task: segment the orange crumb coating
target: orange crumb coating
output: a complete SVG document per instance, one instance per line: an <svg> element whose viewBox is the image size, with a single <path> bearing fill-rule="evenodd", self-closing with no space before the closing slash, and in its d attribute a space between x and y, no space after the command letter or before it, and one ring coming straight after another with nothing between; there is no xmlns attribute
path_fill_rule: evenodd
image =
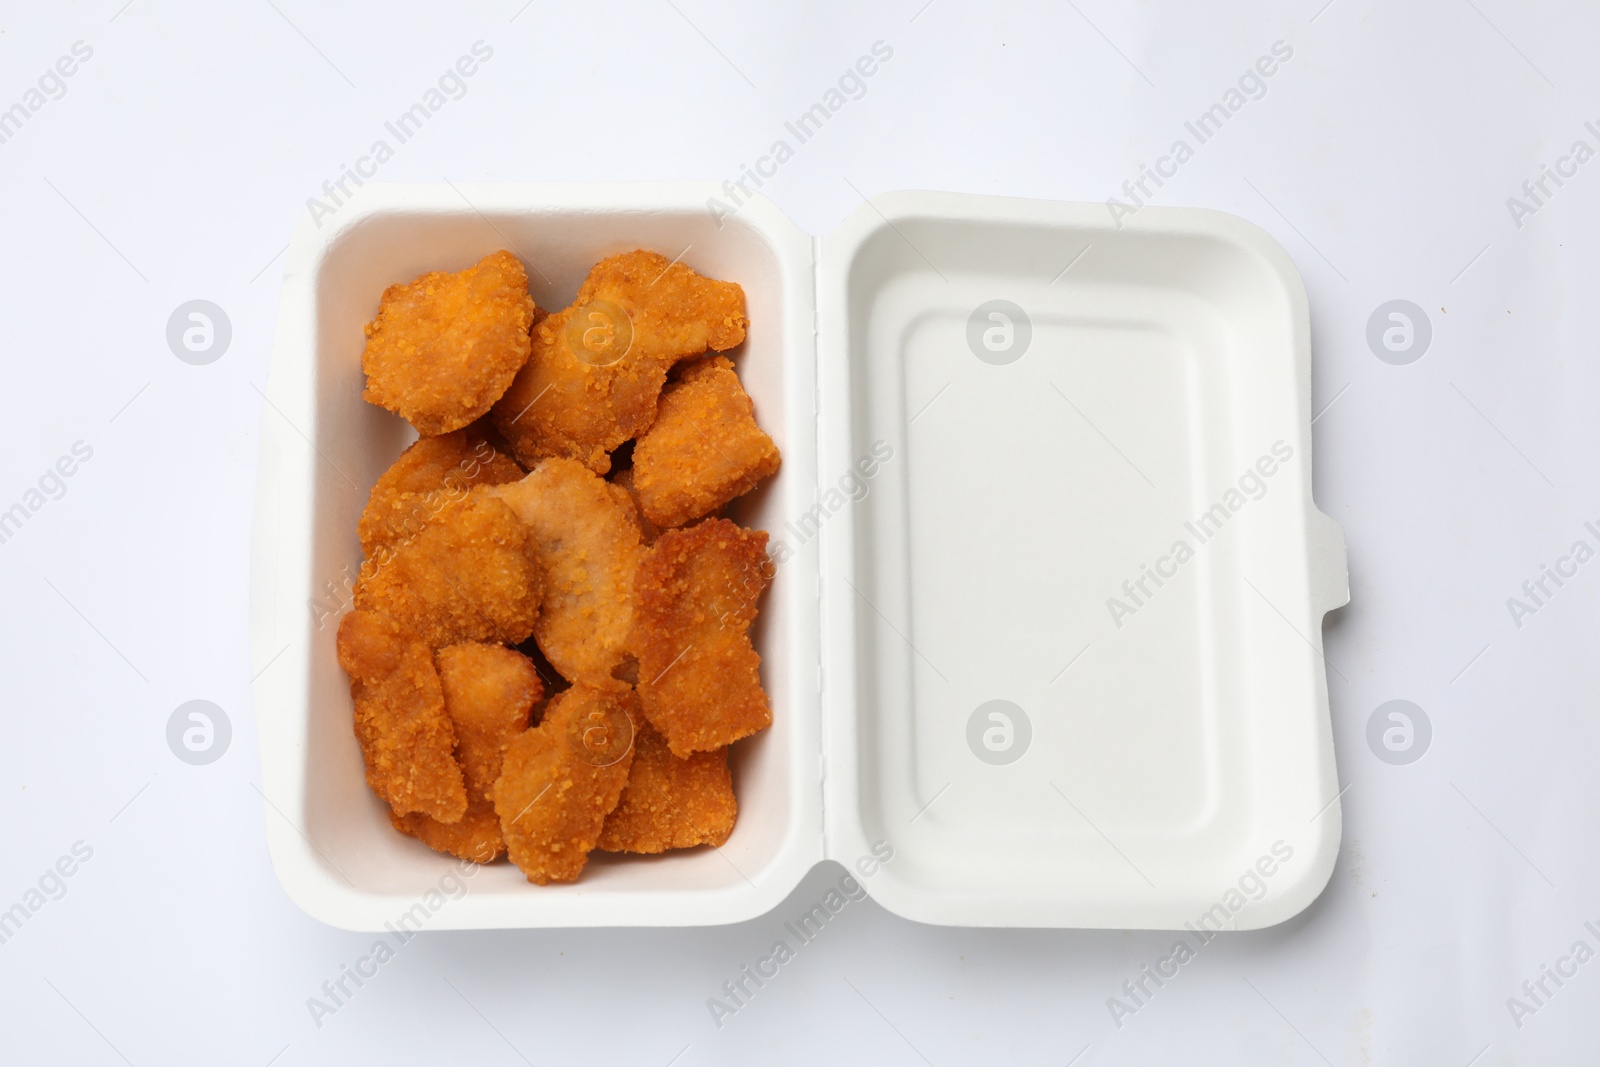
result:
<svg viewBox="0 0 1600 1067"><path fill-rule="evenodd" d="M543 579L543 595L533 633L539 648L565 679L598 687L624 688L614 675L625 656L632 620L633 582L641 553L639 529L627 491L609 483L575 461L552 457L541 462L522 480L493 489L527 526Z"/></svg>
<svg viewBox="0 0 1600 1067"><path fill-rule="evenodd" d="M608 480L628 493L633 508L634 517L640 529L641 543L645 545L651 544L661 532L660 528L644 514L636 485L636 476L633 466L610 475Z"/></svg>
<svg viewBox="0 0 1600 1067"><path fill-rule="evenodd" d="M658 527L675 527L701 517L748 491L778 470L780 457L775 443L756 423L753 405L726 356L716 356L701 360L683 370L680 379L665 388L655 423L637 442L634 453L635 482L644 515Z"/></svg>
<svg viewBox="0 0 1600 1067"><path fill-rule="evenodd" d="M607 815L615 808L626 785L633 756L633 734L638 702L632 690L602 690L579 684L551 698L539 726L514 737L506 753L501 774L494 786L495 807L511 859L532 883L571 882L579 877L602 829Z"/></svg>
<svg viewBox="0 0 1600 1067"><path fill-rule="evenodd" d="M434 437L418 438L375 483L356 529L365 555L371 555L378 546L409 538L420 530L421 526L453 503L459 503L471 487L480 484L499 484L520 479L524 473L512 458L487 439L485 426L481 423Z"/></svg>
<svg viewBox="0 0 1600 1067"><path fill-rule="evenodd" d="M383 293L377 317L365 327L366 343L361 365L367 377L364 399L403 416L425 437L460 429L485 414L504 393L530 354L530 328L539 312L528 293L525 269L513 254L502 249L460 272L430 272L409 283L392 285Z"/></svg>
<svg viewBox="0 0 1600 1067"><path fill-rule="evenodd" d="M610 470L609 452L648 429L656 417L657 405L668 370L679 361L711 350L724 351L743 343L746 327L744 292L737 284L705 278L683 264L640 250L604 259L592 269L571 306L540 321L533 330L531 356L493 409L493 420L521 463L529 468L548 456L570 457L602 475Z"/></svg>
<svg viewBox="0 0 1600 1067"><path fill-rule="evenodd" d="M771 725L771 709L759 677L760 658L747 634L757 612L757 601L773 576L773 567L764 550L769 536L718 517L686 528L665 531L646 552L635 581L634 627L630 643L638 659L638 690L644 716L666 739L675 756L720 748Z"/></svg>
<svg viewBox="0 0 1600 1067"><path fill-rule="evenodd" d="M505 846L498 818L491 803L479 797L471 800L462 818L456 823L444 823L420 813L401 815L391 811L390 820L396 830L413 837L435 850L453 855L461 859L488 864L504 854Z"/></svg>
<svg viewBox="0 0 1600 1067"><path fill-rule="evenodd" d="M368 785L399 815L419 812L446 824L459 821L467 809L467 795L461 771L454 758L455 736L430 648L390 618L357 609L341 619L336 641L338 661L348 674L354 706L354 730L364 758Z"/></svg>
<svg viewBox="0 0 1600 1067"><path fill-rule="evenodd" d="M526 527L512 510L491 494L495 487L480 486L470 490L466 500L439 513L408 540L387 546L365 561L353 595L356 607L385 613L416 632L433 648L464 641L520 642L531 635L538 612L541 584L535 551Z"/></svg>
<svg viewBox="0 0 1600 1067"><path fill-rule="evenodd" d="M447 710L455 731L457 756L470 795L492 801L492 786L499 775L504 754L511 740L528 728L533 707L543 695L543 687L532 660L513 649L486 643L461 643L438 650L435 656Z"/></svg>
<svg viewBox="0 0 1600 1067"><path fill-rule="evenodd" d="M737 806L725 748L692 754L684 759L673 755L661 735L647 725L642 725L635 739L635 752L627 783L617 806L607 818L596 846L602 850L650 854L707 844L719 846L726 842L736 822Z"/></svg>

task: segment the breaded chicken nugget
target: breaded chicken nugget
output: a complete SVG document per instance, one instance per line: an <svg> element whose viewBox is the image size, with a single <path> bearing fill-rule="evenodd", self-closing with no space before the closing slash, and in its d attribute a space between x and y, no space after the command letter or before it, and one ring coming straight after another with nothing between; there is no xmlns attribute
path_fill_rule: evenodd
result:
<svg viewBox="0 0 1600 1067"><path fill-rule="evenodd" d="M531 710L543 690L533 664L519 652L495 644L465 643L441 649L435 654L447 712L455 729L457 761L462 770L469 801L465 814L459 823L445 824L423 814L390 814L394 827L439 851L482 863L488 863L505 853L505 845L492 801L492 787L500 772L503 755L511 740L528 728Z"/></svg>
<svg viewBox="0 0 1600 1067"><path fill-rule="evenodd" d="M663 533L645 553L635 581L634 627L630 642L638 660L638 690L644 716L666 739L675 756L720 748L771 725L771 709L759 678L760 657L747 635L759 598L774 573L765 551L768 535L719 518Z"/></svg>
<svg viewBox="0 0 1600 1067"><path fill-rule="evenodd" d="M638 853L653 853L705 844L720 846L729 838L737 817L737 805L725 747L680 758L671 753L664 738L648 725L641 725L635 739L635 752L627 783L616 808L608 815L596 846L602 850Z"/></svg>
<svg viewBox="0 0 1600 1067"><path fill-rule="evenodd" d="M471 487L478 484L498 484L520 479L524 473L511 457L486 438L487 425L481 423L434 437L423 437L414 442L376 482L356 529L365 555L371 555L377 546L408 538L450 504L459 503Z"/></svg>
<svg viewBox="0 0 1600 1067"><path fill-rule="evenodd" d="M503 855L506 849L497 814L489 801L476 796L469 804L463 817L456 823L442 823L427 815L416 813L401 815L391 811L390 820L395 829L417 839L435 850L480 863L489 863Z"/></svg>
<svg viewBox="0 0 1600 1067"><path fill-rule="evenodd" d="M609 480L612 484L621 488L627 493L633 506L634 516L640 530L642 544L649 545L658 537L662 530L644 514L636 485L636 476L633 466L610 474Z"/></svg>
<svg viewBox="0 0 1600 1067"><path fill-rule="evenodd" d="M364 756L368 785L400 815L419 812L446 824L459 821L467 809L467 795L461 771L454 758L455 736L430 648L388 617L357 609L341 619L336 644L339 662L350 677L355 733Z"/></svg>
<svg viewBox="0 0 1600 1067"><path fill-rule="evenodd" d="M675 527L705 515L754 487L778 469L780 457L773 440L757 425L752 404L727 357L716 356L698 361L683 370L678 381L667 386L661 399L658 415L650 429L639 438L634 450L634 480L645 517L658 526Z"/></svg>
<svg viewBox="0 0 1600 1067"><path fill-rule="evenodd" d="M601 475L610 470L608 452L650 428L667 372L677 361L711 350L724 351L743 342L746 324L744 293L738 285L702 277L689 268L653 252L637 251L605 259L592 269L572 306L539 322L533 331L531 357L493 409L493 420L521 463L529 468L551 455L573 458Z"/></svg>
<svg viewBox="0 0 1600 1067"><path fill-rule="evenodd" d="M354 591L355 607L386 613L435 648L463 641L519 642L532 634L542 588L534 545L526 526L504 502L491 495L497 487L479 486L469 491L466 500L441 512L407 540L386 546L364 563Z"/></svg>
<svg viewBox="0 0 1600 1067"><path fill-rule="evenodd" d="M501 396L530 355L529 329L539 312L528 293L525 269L513 254L502 249L459 273L430 272L409 283L392 285L384 292L377 317L365 327L367 340L361 363L367 378L364 399L404 416L424 437L456 430L485 414Z"/></svg>
<svg viewBox="0 0 1600 1067"><path fill-rule="evenodd" d="M528 527L543 577L543 598L533 636L550 662L567 679L604 689L624 686L614 675L625 655L632 621L632 587L640 556L639 529L626 491L609 483L580 464L562 457L543 460L523 480L492 489Z"/></svg>
<svg viewBox="0 0 1600 1067"><path fill-rule="evenodd" d="M632 690L600 690L578 684L551 699L539 726L514 738L505 756L500 777L494 785L495 806L511 859L534 884L576 881L609 813L615 808L625 786L633 756L633 732L638 700Z"/></svg>
<svg viewBox="0 0 1600 1067"><path fill-rule="evenodd" d="M498 776L504 753L511 740L528 728L533 707L544 691L534 664L519 652L496 644L462 643L438 650L435 656L447 711L453 723L457 743L456 753L469 793L492 801L492 785Z"/></svg>

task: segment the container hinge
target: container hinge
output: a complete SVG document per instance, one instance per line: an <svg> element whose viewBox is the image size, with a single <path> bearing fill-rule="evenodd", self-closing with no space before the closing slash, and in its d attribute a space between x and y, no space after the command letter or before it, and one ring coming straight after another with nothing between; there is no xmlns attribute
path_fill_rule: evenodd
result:
<svg viewBox="0 0 1600 1067"><path fill-rule="evenodd" d="M815 417L820 411L820 371L821 355L819 350L820 326L819 310L821 243L821 238L812 235L811 241L812 261L811 265L812 281L811 307L812 315L811 327L813 358L813 402L812 413Z"/></svg>

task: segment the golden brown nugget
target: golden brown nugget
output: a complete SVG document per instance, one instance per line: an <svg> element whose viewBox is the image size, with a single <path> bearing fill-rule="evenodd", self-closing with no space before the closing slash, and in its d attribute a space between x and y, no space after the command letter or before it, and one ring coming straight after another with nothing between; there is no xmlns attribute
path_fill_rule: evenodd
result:
<svg viewBox="0 0 1600 1067"><path fill-rule="evenodd" d="M483 863L492 862L505 853L505 844L493 805L480 797L471 800L463 817L457 823L444 823L420 813L400 815L391 811L390 820L395 829L419 840L434 850L450 854L462 859Z"/></svg>
<svg viewBox="0 0 1600 1067"><path fill-rule="evenodd" d="M634 479L644 515L658 527L675 527L701 517L748 491L779 469L780 453L770 437L757 425L752 404L727 357L713 356L684 369L679 380L665 388L655 423L639 439L634 450Z"/></svg>
<svg viewBox="0 0 1600 1067"><path fill-rule="evenodd" d="M367 339L361 365L367 377L364 399L404 416L424 437L456 430L483 416L504 393L530 354L529 329L539 312L528 293L525 269L513 254L502 249L459 273L430 272L409 283L392 285L383 293L377 317L364 328Z"/></svg>
<svg viewBox="0 0 1600 1067"><path fill-rule="evenodd" d="M461 820L468 805L463 775L452 754L456 739L430 648L390 618L358 609L347 614L340 622L336 643L339 662L349 676L354 708L354 730L363 754L368 785L400 815L419 812L447 824Z"/></svg>
<svg viewBox="0 0 1600 1067"><path fill-rule="evenodd" d="M666 739L675 756L720 748L771 725L771 709L759 677L760 658L747 635L760 598L774 571L765 551L768 535L720 518L665 532L645 553L635 583L634 628L630 642L638 660L638 690L644 716Z"/></svg>
<svg viewBox="0 0 1600 1067"><path fill-rule="evenodd" d="M640 530L642 544L648 545L654 542L661 532L660 528L644 514L637 489L635 472L633 466L610 474L609 481L627 492L633 507L634 517Z"/></svg>
<svg viewBox="0 0 1600 1067"><path fill-rule="evenodd" d="M501 775L494 785L495 806L511 860L536 884L577 880L610 812L615 808L627 781L633 755L633 735L638 700L632 690L602 690L578 684L551 699L539 726L514 738L504 758Z"/></svg>
<svg viewBox="0 0 1600 1067"><path fill-rule="evenodd" d="M482 423L434 437L423 437L414 442L375 483L357 527L364 555L371 555L378 545L406 539L419 531L422 525L452 503L459 503L476 484L499 484L520 479L524 473L511 457L486 438L485 427Z"/></svg>
<svg viewBox="0 0 1600 1067"><path fill-rule="evenodd" d="M543 688L533 662L517 651L496 644L462 643L438 650L435 656L447 712L455 729L457 757L470 795L492 801L492 788L509 742L528 728L533 707L542 696Z"/></svg>
<svg viewBox="0 0 1600 1067"><path fill-rule="evenodd" d="M571 306L540 321L533 330L531 356L493 409L493 420L521 463L530 468L547 456L571 457L602 475L610 469L609 452L648 429L656 417L657 405L668 370L679 361L711 350L724 351L743 343L746 325L744 293L737 284L709 279L656 253L640 250L605 259L592 269Z"/></svg>
<svg viewBox="0 0 1600 1067"><path fill-rule="evenodd" d="M496 486L480 486L470 490L466 500L441 512L410 539L386 546L364 563L354 593L355 607L387 614L435 648L464 641L520 642L531 635L538 613L541 585L534 544L525 525L506 504L492 494Z"/></svg>
<svg viewBox="0 0 1600 1067"><path fill-rule="evenodd" d="M632 587L640 556L640 534L627 493L571 459L546 458L522 480L492 489L528 527L543 578L543 597L533 633L540 649L564 678L597 687L623 688L613 673L623 661L632 622Z"/></svg>
<svg viewBox="0 0 1600 1067"><path fill-rule="evenodd" d="M616 808L608 815L596 846L602 850L648 854L706 844L722 846L731 834L738 813L725 747L680 758L671 753L664 738L648 725L641 725L635 739L635 751L628 781Z"/></svg>
<svg viewBox="0 0 1600 1067"><path fill-rule="evenodd" d="M516 651L495 644L465 643L440 649L435 655L447 711L455 731L457 763L461 766L470 804L459 823L447 824L418 813L390 816L394 827L438 851L482 863L489 863L505 853L505 844L492 802L492 786L499 775L504 752L510 741L528 727L532 708L543 693L533 662Z"/></svg>

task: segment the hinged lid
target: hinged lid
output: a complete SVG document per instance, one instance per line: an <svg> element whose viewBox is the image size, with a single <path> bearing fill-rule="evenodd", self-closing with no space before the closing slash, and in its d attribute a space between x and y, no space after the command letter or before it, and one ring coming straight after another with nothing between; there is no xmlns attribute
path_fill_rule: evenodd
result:
<svg viewBox="0 0 1600 1067"><path fill-rule="evenodd" d="M831 514L822 537L826 850L848 866L883 841L895 856L867 884L886 908L921 921L970 925L1254 928L1283 920L1309 904L1331 875L1341 827L1320 633L1322 613L1347 601L1342 533L1311 503L1309 323L1305 289L1287 254L1263 232L1235 217L1203 210L1149 208L1114 224L1102 206L903 192L873 199L824 240L818 264L821 490L860 497Z"/></svg>

